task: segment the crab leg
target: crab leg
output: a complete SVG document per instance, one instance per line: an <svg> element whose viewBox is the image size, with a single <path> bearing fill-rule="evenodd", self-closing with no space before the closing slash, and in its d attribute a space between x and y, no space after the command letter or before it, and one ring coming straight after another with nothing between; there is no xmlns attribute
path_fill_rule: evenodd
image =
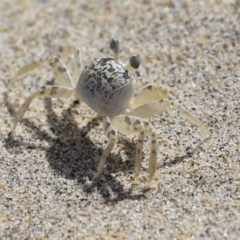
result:
<svg viewBox="0 0 240 240"><path fill-rule="evenodd" d="M155 133L151 124L143 119L137 117L125 115L120 115L113 118L112 123L115 128L124 133L129 133L138 134L137 147L136 145L135 167L135 171L134 182L136 183L139 177L140 173L141 166L142 160L142 153L143 145L145 138L145 134L150 135L151 133L151 144L150 148L151 150L149 160L149 171L148 186L149 186L155 173L157 162L157 142Z"/></svg>
<svg viewBox="0 0 240 240"><path fill-rule="evenodd" d="M130 115L137 116L143 118L147 118L155 114L158 114L162 112L168 108L175 108L187 119L192 123L196 125L201 131L204 136L207 137L208 133L207 134L207 130L203 123L197 118L190 113L182 106L168 99L163 99L159 100L146 104L135 109L130 113Z"/></svg>
<svg viewBox="0 0 240 240"><path fill-rule="evenodd" d="M74 59L73 74L73 83L75 87L78 81L83 68L82 60L81 55L81 53L79 49L75 47L71 46L67 46L69 47L60 47L59 49L61 57L65 62L66 58L72 54L74 55Z"/></svg>
<svg viewBox="0 0 240 240"><path fill-rule="evenodd" d="M105 135L108 137L109 141L107 146L104 150L99 164L97 170L97 171L93 179L94 180L98 178L101 174L103 171L103 170L106 160L107 157L110 153L115 144L117 136L117 132L114 129L109 118L110 117L104 116L103 121L103 127Z"/></svg>
<svg viewBox="0 0 240 240"><path fill-rule="evenodd" d="M17 123L20 122L23 117L25 113L29 107L34 98L38 97L53 98L67 98L74 95L75 91L75 89L65 88L57 86L43 86L40 88L34 93L28 97L26 101L22 104L17 113L14 119L13 125L11 131L9 135L13 137L14 133Z"/></svg>

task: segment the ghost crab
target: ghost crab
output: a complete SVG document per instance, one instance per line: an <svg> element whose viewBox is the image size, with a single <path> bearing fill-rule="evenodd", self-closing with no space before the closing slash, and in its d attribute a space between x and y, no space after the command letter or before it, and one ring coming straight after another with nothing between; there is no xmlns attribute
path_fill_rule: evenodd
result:
<svg viewBox="0 0 240 240"><path fill-rule="evenodd" d="M134 183L136 182L140 174L142 158L142 152L144 140L147 135L151 138L150 142L149 169L149 174L147 186L149 187L154 176L157 163L157 138L153 127L147 118L155 114L158 114L170 107L176 108L181 113L192 123L199 127L203 135L206 136L207 132L203 123L191 114L182 106L170 100L168 92L161 86L157 84L146 86L137 93L135 91L134 82L131 76L131 72L138 68L140 63L138 57L132 56L127 64L119 61L119 56L120 48L118 40L112 39L110 42L110 48L114 54L114 58L92 58L88 64L82 69L80 51L73 47L63 48L62 51L66 55L74 54L74 67L73 78L70 74L63 61L57 57L51 57L34 62L27 65L20 69L10 83L9 86L19 77L24 74L39 67L45 63L49 64L55 76L56 82L59 84L54 86L44 85L27 98L18 111L15 117L10 135L13 136L17 123L20 122L32 101L35 97L54 98L67 98L73 96L77 99L82 101L103 117L103 129L105 134L108 139L108 143L102 154L96 173L93 179L97 179L102 173L106 159L112 150L117 139L117 130L123 133L129 133L138 135L136 147Z"/></svg>

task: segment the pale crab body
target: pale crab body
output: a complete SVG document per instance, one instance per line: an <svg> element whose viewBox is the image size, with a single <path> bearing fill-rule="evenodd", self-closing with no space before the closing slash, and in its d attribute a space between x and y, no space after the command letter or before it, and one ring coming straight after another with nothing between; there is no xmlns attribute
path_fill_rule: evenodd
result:
<svg viewBox="0 0 240 240"><path fill-rule="evenodd" d="M128 105L134 94L134 88L132 80L129 75L127 70L123 66L122 64L117 62L111 58L93 58L84 68L81 74L78 82L76 88L76 92L77 98L81 99L89 106L94 110L101 115L115 116L125 112Z"/></svg>
<svg viewBox="0 0 240 240"><path fill-rule="evenodd" d="M103 171L106 159L116 143L118 131L128 134L132 134L138 136L136 148L135 161L135 171L134 180L136 182L140 174L142 159L142 153L143 145L147 136L150 136L150 154L148 159L149 167L148 188L155 174L157 163L157 140L154 128L147 118L155 114L159 114L168 108L175 108L187 118L191 122L200 128L203 135L206 136L207 132L206 128L202 122L191 114L182 106L174 102L169 98L169 94L163 87L158 84L152 84L145 87L139 91L135 93L135 87L131 72L139 67L140 63L138 57L133 56L129 59L129 63L124 64L119 61L119 53L120 49L118 40L112 39L110 43L110 47L115 54L115 58L92 58L90 62L81 70L81 62L80 51L74 47L64 48L62 52L63 55L74 54L74 70L72 78L61 58L56 57L52 57L31 63L20 69L9 84L9 87L20 76L30 71L39 67L45 63L49 64L55 76L55 80L59 84L51 86L47 85L43 86L30 95L26 101L22 104L15 117L10 135L13 136L17 123L20 122L32 101L35 97L56 98L67 98L73 96L77 99L83 101L90 107L103 117L103 128L105 135L108 139L108 144L104 150L96 173L93 179L97 179Z"/></svg>

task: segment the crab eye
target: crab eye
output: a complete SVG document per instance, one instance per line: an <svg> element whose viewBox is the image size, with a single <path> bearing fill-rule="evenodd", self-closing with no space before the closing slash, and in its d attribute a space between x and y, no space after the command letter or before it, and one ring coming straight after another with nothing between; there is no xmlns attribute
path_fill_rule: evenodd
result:
<svg viewBox="0 0 240 240"><path fill-rule="evenodd" d="M119 41L117 39L113 39L111 40L109 45L111 50L116 54L118 54L120 50L120 48Z"/></svg>
<svg viewBox="0 0 240 240"><path fill-rule="evenodd" d="M137 69L139 67L140 63L140 59L136 56L131 56L129 61L132 68L133 67L135 69Z"/></svg>

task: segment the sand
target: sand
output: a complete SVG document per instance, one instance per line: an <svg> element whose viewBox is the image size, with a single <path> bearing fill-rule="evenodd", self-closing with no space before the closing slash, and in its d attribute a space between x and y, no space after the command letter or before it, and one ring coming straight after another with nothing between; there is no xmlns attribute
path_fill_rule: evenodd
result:
<svg viewBox="0 0 240 240"><path fill-rule="evenodd" d="M240 94L240 6L238 0L195 1L191 0L125 1L72 1L31 1L1 0L0 5L0 60L1 64L0 83L0 136L0 239L239 239L240 231ZM121 61L127 61L131 55L138 55L141 60L141 65L135 74L138 88L153 83L161 84L170 92L174 101L183 105L204 123L209 133L209 139L205 139L198 128L192 125L174 109L169 109L162 114L153 116L149 120L154 126L158 139L158 167L150 191L144 191L148 175L148 157L149 151L147 143L144 149L144 159L138 186L133 184L135 147L136 138L119 132L117 144L109 156L103 173L98 181L90 187L89 183L95 173L103 150L107 143L102 127L101 118L83 102L75 102L74 98L66 99L35 99L21 122L17 125L15 138L7 139L16 111L28 96L41 86L53 83L53 74L47 65L23 76L8 90L6 85L21 67L33 61L58 54L59 47L68 45L77 46L81 51L84 64L89 60L94 49L96 56L113 57L108 45L111 38L118 38L121 44ZM67 65L72 71L72 59L68 58Z"/></svg>

